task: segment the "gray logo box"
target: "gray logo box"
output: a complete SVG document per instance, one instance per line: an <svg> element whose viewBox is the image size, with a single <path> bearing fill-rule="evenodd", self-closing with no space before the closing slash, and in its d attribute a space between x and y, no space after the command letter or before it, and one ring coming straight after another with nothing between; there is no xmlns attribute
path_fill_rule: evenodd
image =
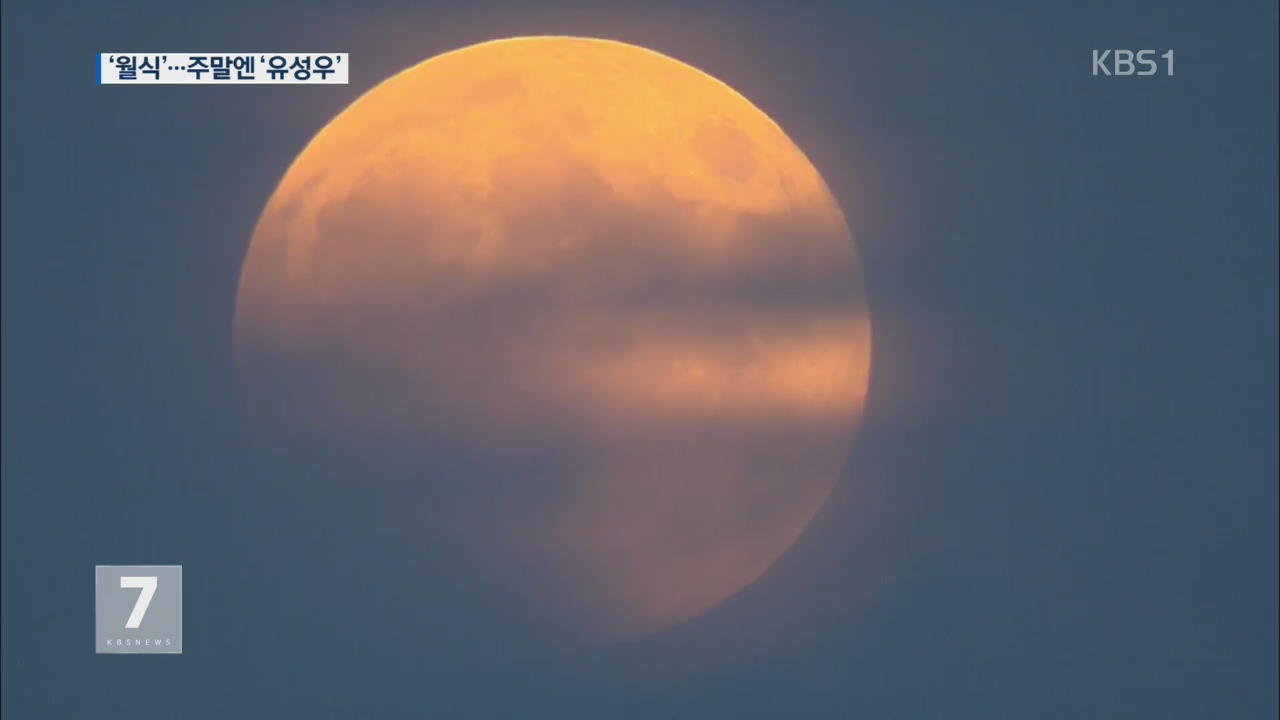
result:
<svg viewBox="0 0 1280 720"><path fill-rule="evenodd" d="M182 650L182 565L101 565L95 567L95 645L97 653L122 654L180 654Z"/></svg>

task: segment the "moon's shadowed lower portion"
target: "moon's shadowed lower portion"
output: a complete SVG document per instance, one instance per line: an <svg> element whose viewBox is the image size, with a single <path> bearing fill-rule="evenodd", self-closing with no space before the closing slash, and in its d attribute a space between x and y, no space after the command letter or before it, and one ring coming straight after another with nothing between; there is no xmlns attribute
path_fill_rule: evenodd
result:
<svg viewBox="0 0 1280 720"><path fill-rule="evenodd" d="M290 168L260 219L244 268L238 299L236 338L243 404L253 432L293 480L397 545L409 597L427 591L436 603L457 597L459 615L510 623L513 632L586 640L634 637L687 620L751 584L791 545L821 505L838 477L868 386L870 332L857 256L839 209L809 161L765 115L718 81L674 60L621 43L564 38L531 38L477 45L418 65L370 91L323 130Z"/></svg>

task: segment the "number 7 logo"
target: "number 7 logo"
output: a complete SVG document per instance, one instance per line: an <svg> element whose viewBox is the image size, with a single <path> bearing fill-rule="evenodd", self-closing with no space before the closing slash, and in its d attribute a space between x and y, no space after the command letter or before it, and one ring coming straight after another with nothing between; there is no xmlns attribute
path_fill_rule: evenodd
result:
<svg viewBox="0 0 1280 720"><path fill-rule="evenodd" d="M141 590L131 613L125 625L126 628L135 629L139 627L155 593L158 582L158 576L120 576L120 588L137 588Z"/></svg>

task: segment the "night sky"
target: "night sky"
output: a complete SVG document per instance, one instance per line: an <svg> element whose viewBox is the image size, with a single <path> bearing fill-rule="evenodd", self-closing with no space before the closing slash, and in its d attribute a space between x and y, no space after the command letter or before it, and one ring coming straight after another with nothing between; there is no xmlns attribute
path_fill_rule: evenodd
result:
<svg viewBox="0 0 1280 720"><path fill-rule="evenodd" d="M790 3L647 3L618 8L562 3L26 3L3 5L3 700L5 717L1056 718L1275 718L1277 701L1277 4L1063 3L1055 10L1010 4ZM448 608L487 600L451 597L416 567L424 551L377 523L377 493L311 484L306 473L282 473L247 439L237 406L231 335L240 269L257 216L290 162L326 121L383 78L438 53L494 38L543 33L606 37L652 48L720 77L776 120L819 168L847 216L864 265L875 343L869 401L842 482L795 547L760 581L709 614L642 641L583 652L507 647L504 627L455 621ZM97 52L349 51L352 81L347 86L96 86ZM94 564L184 565L184 653L179 656L94 655ZM1175 77L1092 77L1093 48L1175 49Z"/></svg>

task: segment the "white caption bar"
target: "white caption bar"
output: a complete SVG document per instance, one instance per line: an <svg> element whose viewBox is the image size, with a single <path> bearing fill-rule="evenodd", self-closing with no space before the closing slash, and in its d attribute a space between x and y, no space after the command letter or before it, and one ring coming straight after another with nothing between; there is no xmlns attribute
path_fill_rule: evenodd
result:
<svg viewBox="0 0 1280 720"><path fill-rule="evenodd" d="M347 53L99 53L98 84L348 84L348 63Z"/></svg>

